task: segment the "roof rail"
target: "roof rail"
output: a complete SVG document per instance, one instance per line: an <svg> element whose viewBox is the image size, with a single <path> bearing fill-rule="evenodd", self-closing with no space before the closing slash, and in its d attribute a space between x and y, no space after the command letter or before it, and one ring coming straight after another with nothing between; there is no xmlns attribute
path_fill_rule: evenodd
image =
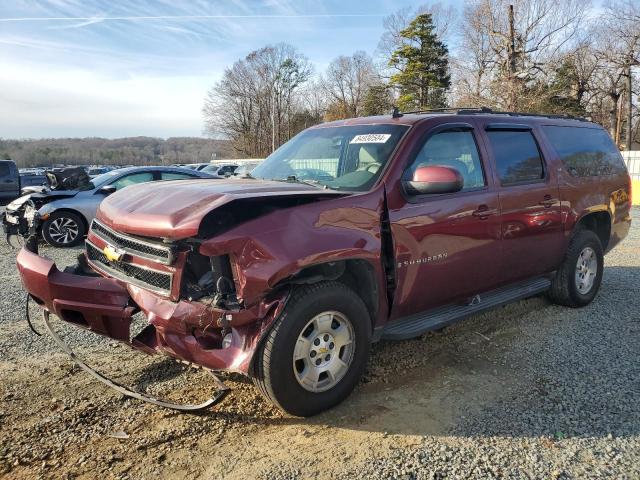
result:
<svg viewBox="0 0 640 480"><path fill-rule="evenodd" d="M525 112L503 111L493 110L487 107L450 107L446 108L424 109L414 111L402 112L398 112L396 108L394 111L394 115L400 116L404 114L416 114L439 113L449 113L461 115L488 114L515 116L522 116L561 119L568 119L588 122L591 121L583 117L579 117L567 114L555 114L533 113Z"/></svg>

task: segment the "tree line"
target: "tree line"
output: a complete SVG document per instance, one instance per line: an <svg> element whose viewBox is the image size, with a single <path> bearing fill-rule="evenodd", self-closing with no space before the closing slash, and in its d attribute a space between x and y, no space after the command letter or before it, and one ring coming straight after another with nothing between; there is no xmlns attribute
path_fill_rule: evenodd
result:
<svg viewBox="0 0 640 480"><path fill-rule="evenodd" d="M150 137L128 137L116 139L92 138L66 138L56 139L0 140L0 159L13 159L19 167L49 166L58 164L71 165L164 165L179 163L193 163L208 162L213 158L234 158L235 153L229 141L190 137L177 137L165 139Z"/></svg>
<svg viewBox="0 0 640 480"><path fill-rule="evenodd" d="M587 117L605 126L621 148L629 148L640 139L640 112L638 108L638 67L640 63L640 4L635 0L610 0L597 10L586 0L471 0L459 11L441 1L401 10L383 19L384 32L372 54L362 51L335 58L324 72L315 72L309 60L293 46L285 44L268 45L249 54L224 70L223 78L211 88L204 102L203 113L207 133L218 138L227 138L238 155L263 158L301 130L319 122L366 115L388 114L396 106L402 111L450 107L487 107L497 110L575 115Z"/></svg>

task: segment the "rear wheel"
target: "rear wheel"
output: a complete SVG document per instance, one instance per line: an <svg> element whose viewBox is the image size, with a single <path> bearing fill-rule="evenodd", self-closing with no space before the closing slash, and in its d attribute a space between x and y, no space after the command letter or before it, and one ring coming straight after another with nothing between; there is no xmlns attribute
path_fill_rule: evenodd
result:
<svg viewBox="0 0 640 480"><path fill-rule="evenodd" d="M308 416L316 414L337 404L347 397L356 385L366 365L370 342L370 319L367 309L358 295L346 286L337 282L323 282L299 288L293 295L285 309L256 354L253 372L253 380L265 397L286 412L298 416Z"/></svg>
<svg viewBox="0 0 640 480"><path fill-rule="evenodd" d="M42 236L49 245L56 247L71 247L79 244L82 240L86 232L83 222L79 215L71 212L64 211L62 212L55 212L42 224Z"/></svg>
<svg viewBox="0 0 640 480"><path fill-rule="evenodd" d="M570 243L564 262L558 270L554 279L548 296L556 303L572 307L581 307L590 303L595 297L599 289L603 275L604 259L603 250L600 240L596 234L589 230L581 230L576 233Z"/></svg>

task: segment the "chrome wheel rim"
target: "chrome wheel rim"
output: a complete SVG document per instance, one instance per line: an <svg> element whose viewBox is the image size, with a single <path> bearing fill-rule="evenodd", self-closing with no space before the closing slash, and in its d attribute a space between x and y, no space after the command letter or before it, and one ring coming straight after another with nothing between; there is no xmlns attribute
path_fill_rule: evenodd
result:
<svg viewBox="0 0 640 480"><path fill-rule="evenodd" d="M48 228L48 234L53 241L60 244L67 244L72 242L77 238L79 231L79 227L77 223L70 218L64 217L60 217L51 222Z"/></svg>
<svg viewBox="0 0 640 480"><path fill-rule="evenodd" d="M585 247L580 254L577 261L575 275L575 284L578 292L584 295L588 293L593 287L598 270L598 265L596 253L591 247Z"/></svg>
<svg viewBox="0 0 640 480"><path fill-rule="evenodd" d="M346 374L353 360L355 349L355 338L352 324L344 314L334 311L327 311L319 314L310 320L302 330L296 342L293 354L293 371L297 381L305 390L316 393L326 391L334 387Z"/></svg>

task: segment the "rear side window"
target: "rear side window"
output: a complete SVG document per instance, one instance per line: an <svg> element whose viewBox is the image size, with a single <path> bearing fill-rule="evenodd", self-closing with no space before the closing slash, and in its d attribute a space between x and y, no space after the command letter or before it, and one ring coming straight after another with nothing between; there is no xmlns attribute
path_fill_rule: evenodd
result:
<svg viewBox="0 0 640 480"><path fill-rule="evenodd" d="M511 185L537 182L544 178L544 169L541 155L536 142L530 131L494 130L496 131L486 131L493 151L501 185Z"/></svg>
<svg viewBox="0 0 640 480"><path fill-rule="evenodd" d="M549 126L544 126L543 131L562 161L563 165L572 176L581 177L609 175L625 172L624 162L620 153L609 136L604 130L596 128Z"/></svg>
<svg viewBox="0 0 640 480"><path fill-rule="evenodd" d="M181 180L194 178L194 176L192 175L182 173L172 172L161 172L161 176L162 180Z"/></svg>
<svg viewBox="0 0 640 480"><path fill-rule="evenodd" d="M4 162L0 162L0 177L10 176L10 171L9 164Z"/></svg>

